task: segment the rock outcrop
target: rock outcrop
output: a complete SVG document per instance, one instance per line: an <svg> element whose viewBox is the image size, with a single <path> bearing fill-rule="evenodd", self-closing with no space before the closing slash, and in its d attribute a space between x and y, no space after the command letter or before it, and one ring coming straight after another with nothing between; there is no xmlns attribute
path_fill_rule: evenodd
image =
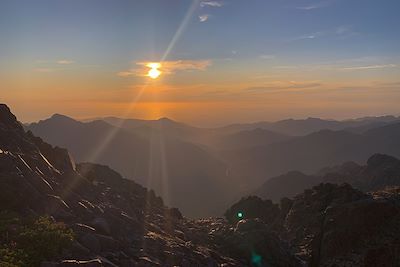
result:
<svg viewBox="0 0 400 267"><path fill-rule="evenodd" d="M264 227L268 227L279 234L280 238L287 241L293 253L300 258L309 266L400 266L400 230L398 226L400 222L400 191L399 187L376 191L372 193L364 193L346 184L340 185L325 183L306 190L292 199L283 199L280 206L281 210L273 223L264 223ZM269 210L259 205L258 214L265 213ZM250 228L260 228L261 226L255 224ZM239 203L232 208L244 206ZM245 198L240 202L246 202Z"/></svg>
<svg viewBox="0 0 400 267"><path fill-rule="evenodd" d="M48 215L56 221L65 223L75 234L74 244L58 256L42 263L42 267L65 266L193 266L264 266L298 266L299 262L289 251L277 234L264 227L259 228L245 227L255 222L250 221L233 228L224 219L188 220L177 209L166 207L161 197L132 181L122 178L119 174L107 167L88 163L75 165L73 161L66 150L48 145L43 140L25 132L20 124L5 105L0 105L0 211L10 211L18 214L22 217ZM4 241L0 235L0 244Z"/></svg>

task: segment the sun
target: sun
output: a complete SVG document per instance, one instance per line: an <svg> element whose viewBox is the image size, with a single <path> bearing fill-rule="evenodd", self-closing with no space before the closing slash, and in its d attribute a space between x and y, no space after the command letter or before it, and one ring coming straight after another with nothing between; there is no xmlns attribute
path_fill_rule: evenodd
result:
<svg viewBox="0 0 400 267"><path fill-rule="evenodd" d="M148 72L147 76L151 78L152 79L156 79L163 73L158 69L162 66L161 65L160 63L150 63L146 65L148 66L147 67L151 68L150 69Z"/></svg>

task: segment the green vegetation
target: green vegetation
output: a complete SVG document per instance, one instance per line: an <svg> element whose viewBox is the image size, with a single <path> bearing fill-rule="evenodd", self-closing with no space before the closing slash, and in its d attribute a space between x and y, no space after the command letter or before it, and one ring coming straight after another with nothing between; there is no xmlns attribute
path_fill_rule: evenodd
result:
<svg viewBox="0 0 400 267"><path fill-rule="evenodd" d="M21 219L18 215L8 212L0 212L0 267L38 266L42 261L52 259L61 253L63 249L69 247L74 239L73 231L67 228L64 224L54 222L48 217L41 217L33 219Z"/></svg>

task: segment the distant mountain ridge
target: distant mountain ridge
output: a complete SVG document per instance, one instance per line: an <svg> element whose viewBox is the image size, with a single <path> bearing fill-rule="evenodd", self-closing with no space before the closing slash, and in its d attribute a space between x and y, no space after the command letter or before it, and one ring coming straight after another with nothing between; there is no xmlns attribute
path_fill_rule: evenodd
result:
<svg viewBox="0 0 400 267"><path fill-rule="evenodd" d="M342 130L341 131L323 130L304 136L294 137L286 141L275 143L269 145L250 148L225 151L224 156L231 165L232 171L238 176L237 180L242 180L246 177L251 177L255 185L270 177L276 176L286 172L294 170L303 172L307 174L316 173L319 169L329 166L337 165L347 161L353 161L359 163L367 162L368 157L376 153L388 154L396 157L400 157L400 141L398 133L400 128L400 122L388 125L372 129L362 134L354 133ZM248 183L251 183L248 178L247 179Z"/></svg>
<svg viewBox="0 0 400 267"><path fill-rule="evenodd" d="M360 165L353 162L347 162L337 166L324 168L314 175L309 175L296 171L291 172L275 177L268 179L263 185L253 192L253 194L265 199L270 199L278 203L283 197L293 197L306 189L321 183L333 183L338 184L347 183L360 190L365 192L382 190L388 187L400 187L400 160L392 156L380 154L375 154L368 159L366 165Z"/></svg>
<svg viewBox="0 0 400 267"><path fill-rule="evenodd" d="M146 134L138 133L129 129L116 127L104 121L95 121L83 123L62 115L54 115L49 119L31 124L26 128L53 145L68 148L70 152L78 162L93 162L110 166L120 172L125 176L138 181L143 185L153 189L165 199L166 203L180 207L186 215L195 216L210 214L210 206L214 209L211 213L221 212L227 201L219 197L221 192L228 194L232 191L226 177L226 168L223 162L214 157L199 146L174 137L173 133L169 134L161 128L149 128ZM203 205L209 201L209 205Z"/></svg>
<svg viewBox="0 0 400 267"><path fill-rule="evenodd" d="M371 116L352 119L340 120L315 118L311 117L304 119L284 119L273 122L269 121L261 121L250 123L238 123L217 127L198 127L175 121L165 117L155 120L151 120L111 117L100 117L92 119L87 119L83 122L88 122L98 120L102 120L114 125L121 124L128 128L133 128L141 126L147 126L157 124L163 121L167 121L171 124L178 126L199 130L199 129L224 133L233 133L243 131L250 131L258 128L268 130L290 136L300 136L309 134L317 131L326 129L331 130L343 130L352 131L360 133L370 129L390 124L396 122L400 122L400 117L391 115L384 115L382 116Z"/></svg>
<svg viewBox="0 0 400 267"><path fill-rule="evenodd" d="M26 128L50 143L62 147L66 147L79 162L93 162L108 165L120 172L126 177L132 178L153 189L165 199L166 203L179 207L186 215L216 215L221 213L224 206L241 195L257 187L267 179L294 170L308 174L313 173L324 167L340 164L347 161L364 162L374 153L382 153L399 156L400 146L395 133L392 137L389 132L396 131L397 118L392 116L365 118L340 122L311 118L304 120L286 120L273 123L260 123L231 128L227 127L208 129L195 127L163 118L159 120L150 120L122 119L111 117L88 122L82 122L57 114L48 119L30 124ZM319 130L303 136L295 136L315 129ZM280 133L294 130L294 134L287 135ZM319 129L325 128L341 128L340 130ZM207 207L200 204L203 202L211 203Z"/></svg>
<svg viewBox="0 0 400 267"><path fill-rule="evenodd" d="M220 128L230 132L235 132L243 130L249 130L257 128L260 128L291 136L300 136L309 134L321 130L342 130L363 127L368 127L368 125L374 125L381 126L395 122L400 121L399 117L388 115L389 116L370 117L366 117L354 119L338 121L339 120L326 120L318 118L296 119L287 119L274 122L260 122L241 124L233 124Z"/></svg>

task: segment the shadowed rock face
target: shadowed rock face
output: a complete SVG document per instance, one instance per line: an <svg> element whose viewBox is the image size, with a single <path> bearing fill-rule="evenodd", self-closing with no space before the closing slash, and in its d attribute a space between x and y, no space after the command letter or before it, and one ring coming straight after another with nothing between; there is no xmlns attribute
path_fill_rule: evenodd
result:
<svg viewBox="0 0 400 267"><path fill-rule="evenodd" d="M271 200L263 200L257 197L253 196L248 197L243 199L234 205L229 209L225 212L225 216L228 220L228 221L232 223L237 222L245 218L248 219L252 219L257 218L268 224L273 222L276 218L280 212L278 204L273 204Z"/></svg>
<svg viewBox="0 0 400 267"><path fill-rule="evenodd" d="M395 266L393 265L384 265L389 262L394 263L398 260L395 255L380 261L378 265L371 265L370 256L377 250L384 250L388 253L392 251L398 251L399 245L400 232L396 226L400 221L400 206L391 200L398 194L393 194L387 199L377 199L354 189L347 185L322 184L296 197L290 210L285 219L284 230L288 240L293 244L298 254L309 260L311 266L333 266L337 264L357 266Z"/></svg>
<svg viewBox="0 0 400 267"><path fill-rule="evenodd" d="M76 233L76 239L72 247L66 250L56 259L51 259L42 266L231 266L263 266L258 263L270 266L299 266L299 261L289 251L277 234L264 227L251 229L241 226L233 229L224 219L190 220L183 217L179 210L166 207L162 199L150 191L130 180L125 179L108 167L89 163L75 165L66 150L52 147L30 133L26 133L6 106L2 105L0 109L0 209L16 212L21 216L51 215L57 222L63 222ZM253 252L255 247L259 251L256 256Z"/></svg>
<svg viewBox="0 0 400 267"><path fill-rule="evenodd" d="M304 260L308 266L397 266L399 262L400 242L400 230L398 226L400 222L400 191L398 187L390 189L376 191L370 194L364 193L353 188L347 184L338 185L332 184L322 184L306 190L292 199L282 199L280 213L273 222L264 223L264 227L273 231L278 232L280 237L288 242L294 254ZM237 209L250 205L251 201L247 198L234 205L228 212L233 212ZM270 212L269 208L259 205L259 209L257 213L262 215ZM250 228L262 228L254 225Z"/></svg>

